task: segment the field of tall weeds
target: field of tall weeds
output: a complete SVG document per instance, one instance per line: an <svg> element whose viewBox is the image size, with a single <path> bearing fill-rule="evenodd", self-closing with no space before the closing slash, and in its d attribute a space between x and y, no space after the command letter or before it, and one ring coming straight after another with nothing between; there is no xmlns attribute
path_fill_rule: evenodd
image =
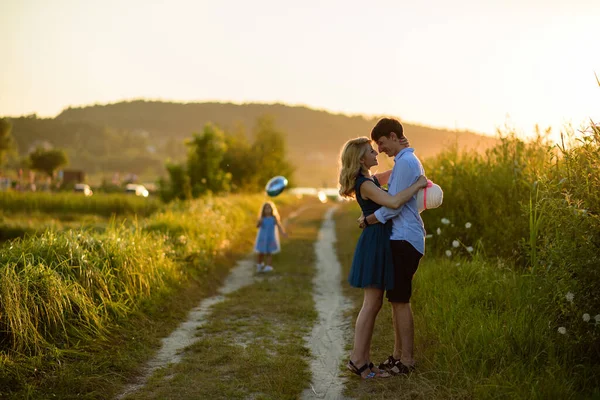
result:
<svg viewBox="0 0 600 400"><path fill-rule="evenodd" d="M248 227L253 228L264 196L254 195L238 195L219 198L208 197L185 203L173 203L146 218L131 216L129 220L112 220L104 230L79 228L60 231L48 230L6 242L0 248L0 387L10 387L26 369L35 367L30 362L60 364L61 354L76 350L80 345L109 335L112 328L159 292L182 285L192 277L201 277L214 268L215 257L247 239Z"/></svg>
<svg viewBox="0 0 600 400"><path fill-rule="evenodd" d="M534 279L538 289L529 300L536 311L548 316L547 327L553 333L557 351L567 362L577 364L600 366L600 127L593 125L575 135L568 132L563 137L563 143L553 145L540 133L533 141L524 141L511 134L501 135L499 144L482 154L460 152L452 147L425 165L428 176L444 189L444 205L438 209L428 210L422 214L427 230L428 251L438 256L459 262L477 257L488 260L503 260L522 275Z"/></svg>

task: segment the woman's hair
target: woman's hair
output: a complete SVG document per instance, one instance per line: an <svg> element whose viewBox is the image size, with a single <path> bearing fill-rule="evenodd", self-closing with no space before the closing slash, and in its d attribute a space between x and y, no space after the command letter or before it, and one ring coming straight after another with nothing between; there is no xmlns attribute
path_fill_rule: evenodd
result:
<svg viewBox="0 0 600 400"><path fill-rule="evenodd" d="M342 197L351 198L355 197L355 186L357 177L360 171L361 172L368 177L369 171L360 161L365 155L368 149L367 145L371 143L370 139L366 137L359 137L350 140L345 143L340 154L339 167L340 171L339 176L339 184L340 186L339 193Z"/></svg>
<svg viewBox="0 0 600 400"><path fill-rule="evenodd" d="M270 205L272 210L272 214L275 218L275 219L279 221L280 219L277 209L274 203L270 201L267 201L261 206L259 214L259 219L264 217L265 215L265 209L267 205Z"/></svg>

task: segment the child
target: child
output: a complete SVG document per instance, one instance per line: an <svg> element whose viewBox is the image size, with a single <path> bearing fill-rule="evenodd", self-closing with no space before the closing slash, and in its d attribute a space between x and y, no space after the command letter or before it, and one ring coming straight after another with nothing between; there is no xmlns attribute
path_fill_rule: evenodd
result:
<svg viewBox="0 0 600 400"><path fill-rule="evenodd" d="M261 209L257 225L258 231L254 247L254 250L257 256L256 272L269 272L273 271L273 267L271 266L272 254L278 253L280 250L279 231L285 238L287 235L280 223L279 215L274 204L268 201L264 203Z"/></svg>

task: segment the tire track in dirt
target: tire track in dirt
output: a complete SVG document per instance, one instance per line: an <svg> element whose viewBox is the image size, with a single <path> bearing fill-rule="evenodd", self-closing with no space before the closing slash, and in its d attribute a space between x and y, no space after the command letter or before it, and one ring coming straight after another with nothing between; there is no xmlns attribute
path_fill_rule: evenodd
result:
<svg viewBox="0 0 600 400"><path fill-rule="evenodd" d="M154 358L149 361L142 369L142 373L117 396L115 400L121 400L143 388L154 372L171 364L175 364L180 362L185 349L199 340L196 334L198 329L206 323L214 305L224 301L226 295L254 283L254 255L250 255L248 258L238 261L225 280L217 295L204 299L194 308L188 314L187 318L167 337L161 340L161 346ZM304 206L292 212L283 222L284 226L297 217L311 206Z"/></svg>
<svg viewBox="0 0 600 400"><path fill-rule="evenodd" d="M342 395L345 379L340 376L340 363L346 357L345 350L345 339L350 328L350 322L344 318L344 313L350 306L350 301L343 296L341 284L341 266L337 258L335 247L336 238L334 221L332 216L338 206L333 206L326 211L315 245L316 259L316 273L313 288L313 296L319 316L310 336L306 338L313 357L311 361L312 378L311 387L303 392L302 400L318 398L329 399L345 399Z"/></svg>

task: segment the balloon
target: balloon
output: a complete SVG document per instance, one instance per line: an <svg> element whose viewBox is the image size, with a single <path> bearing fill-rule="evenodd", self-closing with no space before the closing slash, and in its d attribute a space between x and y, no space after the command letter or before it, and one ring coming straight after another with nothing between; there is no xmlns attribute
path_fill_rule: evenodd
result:
<svg viewBox="0 0 600 400"><path fill-rule="evenodd" d="M429 180L426 188L420 189L417 193L417 204L419 212L421 212L426 209L437 208L442 204L443 200L443 192L440 186Z"/></svg>
<svg viewBox="0 0 600 400"><path fill-rule="evenodd" d="M269 196L274 197L282 193L282 192L288 184L288 180L282 176L276 176L269 180L265 188L266 192Z"/></svg>

